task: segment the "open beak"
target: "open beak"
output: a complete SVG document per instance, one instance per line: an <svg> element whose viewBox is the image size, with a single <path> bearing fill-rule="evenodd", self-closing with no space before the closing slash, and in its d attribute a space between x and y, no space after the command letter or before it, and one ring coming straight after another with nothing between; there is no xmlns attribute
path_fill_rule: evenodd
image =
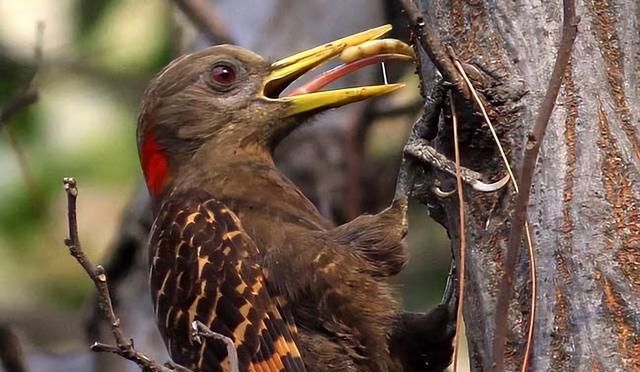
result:
<svg viewBox="0 0 640 372"><path fill-rule="evenodd" d="M325 44L306 51L301 52L273 63L271 67L271 72L264 81L263 96L267 99L288 103L285 116L289 117L304 113L308 113L339 106L392 92L404 86L404 84L389 84L357 87L325 91L318 91L324 86L354 71L367 65L393 59L410 60L414 58L406 50L399 52L380 47L371 41L377 39L392 29L391 25L384 25ZM323 74L284 97L279 97L283 90L295 80L307 72L340 55L347 49L362 46L362 48L355 50L356 56L351 56L348 63L339 66ZM399 43L400 41L390 40Z"/></svg>

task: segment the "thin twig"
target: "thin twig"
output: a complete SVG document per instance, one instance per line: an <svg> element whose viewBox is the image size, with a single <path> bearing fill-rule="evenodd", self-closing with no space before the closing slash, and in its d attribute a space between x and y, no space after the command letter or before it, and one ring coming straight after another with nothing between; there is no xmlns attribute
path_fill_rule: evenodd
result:
<svg viewBox="0 0 640 372"><path fill-rule="evenodd" d="M458 136L458 124L453 99L453 95L450 95L450 101L452 118L454 141L454 147L456 171L456 181L458 193L459 211L459 228L460 250L460 261L458 273L459 278L458 280L459 290L458 294L460 299L458 303L456 319L456 330L462 330L465 280L466 248L466 238L464 200L462 180L460 154ZM454 339L453 371L457 372L458 360L459 344L461 337L458 336L460 332L456 332Z"/></svg>
<svg viewBox="0 0 640 372"><path fill-rule="evenodd" d="M230 372L239 372L239 363L238 359L237 350L235 346L233 341L228 337L216 332L213 332L211 329L201 322L196 320L192 323L193 333L193 337L196 342L201 342L200 337L201 337L221 342L225 344L227 351L227 355L229 359L229 364Z"/></svg>
<svg viewBox="0 0 640 372"><path fill-rule="evenodd" d="M521 372L526 372L528 369L528 363L533 346L533 336L535 328L535 318L537 306L537 271L533 241L530 232L528 221L525 221L525 232L527 240L530 265L530 279L532 287L530 313L529 318L529 322L525 352L523 359L523 363L521 368Z"/></svg>
<svg viewBox="0 0 640 372"><path fill-rule="evenodd" d="M209 40L214 44L233 44L233 39L223 22L211 6L210 2L203 0L172 0L177 6L196 27L201 32L206 35Z"/></svg>
<svg viewBox="0 0 640 372"><path fill-rule="evenodd" d="M522 372L526 371L527 366L532 347L533 334L535 323L536 304L537 296L536 276L535 253L533 249L533 243L528 223L525 219L525 233L527 238L530 267L530 279L532 283L531 304L528 332L527 333L527 339L522 367ZM510 165L494 127L487 113L486 109L475 88L465 72L461 63L453 56L453 60L456 67L462 76L470 91L477 105L480 109L498 148L504 164L514 187L515 192L519 194L519 188ZM454 53L450 49L449 53Z"/></svg>
<svg viewBox="0 0 640 372"><path fill-rule="evenodd" d="M494 139L511 180L514 186L516 193L519 191L518 186L513 173L507 157L502 146L498 136L492 123L488 115L483 103L480 98L475 88L468 77L461 64L458 60L454 59L453 62L458 70L471 93L473 98L480 109Z"/></svg>
<svg viewBox="0 0 640 372"><path fill-rule="evenodd" d="M413 0L400 0L401 5L408 17L410 24L419 40L421 45L435 66L447 82L452 83L458 92L468 98L468 93L448 54L441 41L431 27L424 21L424 17L422 13L415 4Z"/></svg>
<svg viewBox="0 0 640 372"><path fill-rule="evenodd" d="M504 371L504 354L506 339L508 306L512 293L515 267L517 260L523 226L526 220L527 210L535 167L538 155L562 82L564 73L569 61L572 51L573 44L577 35L577 20L575 12L575 0L563 0L563 21L562 38L549 84L537 117L534 124L533 131L529 134L525 149L523 163L518 181L521 192L518 194L512 219L506 255L503 265L503 272L496 304L495 327L493 350L493 371Z"/></svg>
<svg viewBox="0 0 640 372"><path fill-rule="evenodd" d="M76 199L77 201L78 189L75 179L71 178L64 178L64 185L67 196L68 230L68 237L64 242L68 248L70 253L78 262L92 280L98 292L100 305L99 305L103 318L110 323L116 345L110 345L96 342L90 348L92 351L113 353L136 363L142 371L149 372L175 372L177 369L168 368L159 364L143 353L136 351L133 345L133 340L128 339L124 334L120 328L120 321L115 314L109 291L106 275L103 266L94 266L86 255L82 249L79 238L77 226Z"/></svg>

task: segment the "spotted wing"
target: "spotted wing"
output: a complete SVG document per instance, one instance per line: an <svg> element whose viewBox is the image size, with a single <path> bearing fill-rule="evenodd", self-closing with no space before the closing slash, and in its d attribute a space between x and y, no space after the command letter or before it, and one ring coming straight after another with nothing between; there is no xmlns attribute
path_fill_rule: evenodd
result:
<svg viewBox="0 0 640 372"><path fill-rule="evenodd" d="M201 345L192 336L191 322L197 320L208 326L212 331L231 338L237 351L240 371L270 372L275 371L306 371L293 338L296 328L282 301L267 290L261 255L253 240L244 232L237 216L224 205L205 194L194 192L180 196L172 196L162 207L155 222L150 242L150 281L156 316L161 334L174 361L195 371L230 371L230 363L225 344L219 340L203 339Z"/></svg>

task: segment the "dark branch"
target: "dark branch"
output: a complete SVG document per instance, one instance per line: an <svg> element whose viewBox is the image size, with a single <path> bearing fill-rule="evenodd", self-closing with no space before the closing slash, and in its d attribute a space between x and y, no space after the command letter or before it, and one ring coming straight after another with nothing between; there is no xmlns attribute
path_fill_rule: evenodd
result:
<svg viewBox="0 0 640 372"><path fill-rule="evenodd" d="M497 371L504 371L504 352L506 340L508 305L512 293L515 267L522 236L523 227L526 219L531 187L537 158L562 82L564 74L571 56L573 44L577 35L577 26L578 20L575 13L575 0L563 0L563 22L562 37L551 78L532 131L527 140L523 162L518 182L519 190L515 206L506 255L504 262L504 271L502 276L496 305L494 342L493 347L493 369Z"/></svg>
<svg viewBox="0 0 640 372"><path fill-rule="evenodd" d="M233 39L224 25L224 22L217 15L211 6L210 3L205 0L172 0L177 6L196 27L201 32L206 35L209 40L214 44L233 44Z"/></svg>
<svg viewBox="0 0 640 372"><path fill-rule="evenodd" d="M182 367L178 368L162 366L143 353L136 351L133 345L133 341L127 338L120 328L120 321L117 317L114 311L108 286L106 274L101 266L94 266L81 248L77 227L76 203L78 192L76 181L72 178L64 178L64 185L67 195L68 207L67 205L68 219L69 237L65 240L65 244L68 248L70 253L78 262L93 281L98 292L99 301L99 305L103 318L110 323L116 345L110 345L95 342L91 347L91 351L113 353L136 363L143 372L180 372L189 371Z"/></svg>
<svg viewBox="0 0 640 372"><path fill-rule="evenodd" d="M462 94L468 99L468 91L449 56L446 49L431 27L425 21L422 13L415 4L413 0L400 0L402 7L406 13L412 28L421 45L433 63L446 81L454 86L457 92Z"/></svg>

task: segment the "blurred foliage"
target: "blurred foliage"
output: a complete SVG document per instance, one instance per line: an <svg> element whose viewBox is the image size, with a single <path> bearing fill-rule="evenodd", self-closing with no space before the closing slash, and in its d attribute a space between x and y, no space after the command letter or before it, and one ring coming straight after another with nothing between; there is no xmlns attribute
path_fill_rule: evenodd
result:
<svg viewBox="0 0 640 372"><path fill-rule="evenodd" d="M77 37L81 38L93 31L96 24L96 20L102 18L109 7L120 1L118 0L82 0L75 3L76 11L75 11L78 16L72 19L76 22Z"/></svg>
<svg viewBox="0 0 640 372"><path fill-rule="evenodd" d="M11 58L7 51L3 49L0 44L0 76L3 76L0 80L0 102L4 102L13 94L25 85L33 74L33 66L30 64L26 64L21 61Z"/></svg>
<svg viewBox="0 0 640 372"><path fill-rule="evenodd" d="M40 305L77 310L90 292L90 285L74 262L65 254L62 242L66 226L61 178L70 174L78 178L82 186L80 204L89 206L90 213L80 213L80 229L86 248L94 258L100 257L109 243L123 207L140 176L134 137L137 105L143 82L147 80L170 60L174 39L170 31L175 28L166 1L108 0L68 0L57 2L31 0L22 2L2 2L0 8L0 42L0 108L12 96L26 87L34 71L33 62L36 22L44 21L44 62L37 72L35 83L40 93L40 102L12 117L0 137L0 239L0 312L35 311ZM9 139L9 130L26 156L27 169L22 169ZM25 170L32 179L24 179ZM121 83L131 81L131 85Z"/></svg>

